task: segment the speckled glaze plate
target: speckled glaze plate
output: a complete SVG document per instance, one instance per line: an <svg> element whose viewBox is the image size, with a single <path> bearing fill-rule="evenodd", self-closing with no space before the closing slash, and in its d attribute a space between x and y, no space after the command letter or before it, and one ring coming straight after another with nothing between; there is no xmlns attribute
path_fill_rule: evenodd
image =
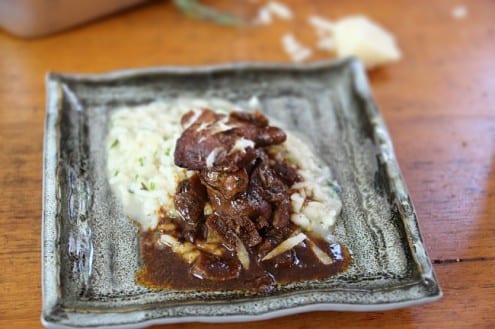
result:
<svg viewBox="0 0 495 329"><path fill-rule="evenodd" d="M358 60L349 60L299 65L239 64L193 68L158 68L93 75L49 74L47 78L48 95L44 151L43 210L43 299L42 323L49 328L108 328L141 328L153 324L195 321L217 322L261 320L301 312L320 310L374 311L391 309L435 301L441 297L441 292L420 234L415 212L395 158L389 135L373 101L364 70ZM343 211L337 223L335 237L352 252L353 262L347 271L323 280L296 283L280 287L269 296L249 295L234 291L153 291L136 284L133 277L140 264L137 227L125 217L112 195L104 173L105 153L103 142L108 130L109 116L116 108L174 99L180 97L223 98L240 105L245 104L254 94L258 97L265 112L287 128L304 134L324 161L329 165L342 188Z"/></svg>

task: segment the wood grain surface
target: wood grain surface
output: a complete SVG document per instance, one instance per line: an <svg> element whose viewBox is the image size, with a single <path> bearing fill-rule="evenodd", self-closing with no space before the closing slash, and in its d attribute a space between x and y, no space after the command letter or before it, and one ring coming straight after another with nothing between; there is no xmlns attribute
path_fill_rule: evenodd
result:
<svg viewBox="0 0 495 329"><path fill-rule="evenodd" d="M177 12L169 1L155 1L46 38L29 40L18 39L0 31L0 187L0 328L40 328L41 298L41 235L42 147L45 107L44 75L49 71L90 73L162 65L195 65L241 61L290 61L280 45L280 37L290 31L308 45L314 45L316 36L305 20L309 14L318 14L331 19L358 13L367 15L395 33L404 57L400 62L369 72L372 88L393 139L398 159L415 204L425 241L444 292L444 298L436 303L388 312L368 313L314 312L265 321L239 324L191 324L169 325L162 328L202 329L215 328L447 328L495 328L495 0L463 1L468 11L465 19L453 19L452 10L457 3L449 0L425 1L281 0L293 9L296 18L290 21L277 21L268 27L222 27L209 22L192 20ZM250 1L208 1L206 2L251 16L254 11ZM329 53L316 50L311 60L329 58Z"/></svg>

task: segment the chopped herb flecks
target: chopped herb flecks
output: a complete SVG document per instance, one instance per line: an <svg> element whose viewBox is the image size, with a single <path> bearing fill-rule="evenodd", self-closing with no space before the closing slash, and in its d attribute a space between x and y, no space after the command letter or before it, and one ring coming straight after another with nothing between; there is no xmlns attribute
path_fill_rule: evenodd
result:
<svg viewBox="0 0 495 329"><path fill-rule="evenodd" d="M141 184L141 190L149 191L147 190L149 190L147 186L142 181Z"/></svg>
<svg viewBox="0 0 495 329"><path fill-rule="evenodd" d="M292 155L288 154L286 156L287 161L291 164L296 165L297 165L297 161Z"/></svg>
<svg viewBox="0 0 495 329"><path fill-rule="evenodd" d="M178 211L177 213L176 209L171 209L169 212L169 217L172 218L178 218Z"/></svg>
<svg viewBox="0 0 495 329"><path fill-rule="evenodd" d="M342 193L342 189L340 185L337 183L332 181L328 181L328 186L338 194Z"/></svg>
<svg viewBox="0 0 495 329"><path fill-rule="evenodd" d="M111 145L111 148L113 148L117 146L118 146L119 142L119 140L117 139L115 140L114 141Z"/></svg>
<svg viewBox="0 0 495 329"><path fill-rule="evenodd" d="M140 166L144 166L144 159L145 158L141 157L138 159Z"/></svg>

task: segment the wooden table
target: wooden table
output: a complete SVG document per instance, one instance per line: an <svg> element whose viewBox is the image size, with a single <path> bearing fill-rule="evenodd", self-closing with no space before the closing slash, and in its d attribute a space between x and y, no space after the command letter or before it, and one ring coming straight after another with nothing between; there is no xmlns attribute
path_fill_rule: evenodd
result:
<svg viewBox="0 0 495 329"><path fill-rule="evenodd" d="M297 13L294 20L257 28L228 28L189 19L178 13L170 2L155 2L43 39L21 40L0 31L0 185L2 189L0 200L0 328L39 328L41 307L40 252L42 161L42 148L45 108L44 74L50 70L69 72L103 72L118 69L165 65L194 65L240 61L289 61L280 44L281 35L290 30L307 44L314 44L315 37L305 21L312 12L332 19L355 13L364 13L394 32L403 51L403 61L369 73L374 93L395 143L396 153L415 204L426 244L444 292L443 300L433 304L386 312L360 313L316 312L245 324L181 324L179 328L400 328L495 328L495 2L490 0L464 1L469 14L463 19L454 19L451 12L456 3L448 0L427 2L399 1L308 1L284 0ZM318 51L310 60L323 59L329 55ZM215 1L220 6L229 6L229 1ZM245 11L249 1L235 8Z"/></svg>

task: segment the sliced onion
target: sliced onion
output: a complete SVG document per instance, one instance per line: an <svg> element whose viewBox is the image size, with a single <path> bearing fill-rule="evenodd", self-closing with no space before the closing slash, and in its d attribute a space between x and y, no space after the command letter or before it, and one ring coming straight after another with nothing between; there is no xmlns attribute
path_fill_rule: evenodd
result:
<svg viewBox="0 0 495 329"><path fill-rule="evenodd" d="M333 263L333 261L331 257L320 248L312 241L309 239L308 238L307 243L312 250L315 255L323 265L329 265Z"/></svg>
<svg viewBox="0 0 495 329"><path fill-rule="evenodd" d="M158 242L171 248L173 252L180 255L186 262L191 263L200 255L200 253L193 244L188 242L182 243L174 237L166 234L162 234Z"/></svg>
<svg viewBox="0 0 495 329"><path fill-rule="evenodd" d="M217 256L221 256L223 253L221 248L219 244L217 243L205 242L197 241L195 245L196 245L196 247L203 251Z"/></svg>
<svg viewBox="0 0 495 329"><path fill-rule="evenodd" d="M159 242L162 244L171 247L172 249L177 248L180 243L176 238L170 235L165 234L161 234Z"/></svg>
<svg viewBox="0 0 495 329"><path fill-rule="evenodd" d="M236 252L240 262L244 269L247 270L249 269L250 263L249 255L244 245L241 240L237 237L236 248Z"/></svg>
<svg viewBox="0 0 495 329"><path fill-rule="evenodd" d="M214 148L209 154L206 159L206 164L207 168L211 168L212 167L214 163L218 152L219 152L220 148L216 147L218 148Z"/></svg>
<svg viewBox="0 0 495 329"><path fill-rule="evenodd" d="M241 138L236 140L235 143L231 149L228 154L230 155L231 154L238 151L245 155L246 151L246 148L253 148L255 147L255 143L251 140L241 137Z"/></svg>
<svg viewBox="0 0 495 329"><path fill-rule="evenodd" d="M302 232L298 234L291 237L290 237L281 243L266 255L262 258L262 261L268 260L273 258L293 248L306 239L307 239L307 236L303 233Z"/></svg>

